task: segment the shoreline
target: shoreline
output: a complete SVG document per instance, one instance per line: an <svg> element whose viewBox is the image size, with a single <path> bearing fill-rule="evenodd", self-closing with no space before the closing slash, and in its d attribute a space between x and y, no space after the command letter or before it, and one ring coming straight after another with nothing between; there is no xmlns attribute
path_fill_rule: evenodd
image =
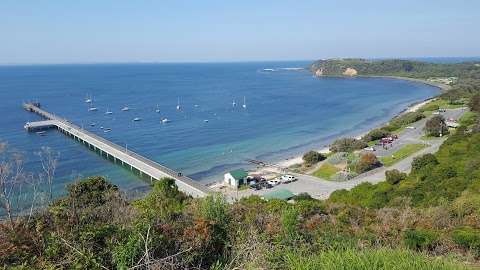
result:
<svg viewBox="0 0 480 270"><path fill-rule="evenodd" d="M384 125L393 119L393 118L406 113L418 111L421 107L430 102L438 98L439 95L419 101L414 102L409 105L404 109L390 119L386 122L382 123L367 131L351 136L356 139L359 139L369 132L373 129L378 128ZM425 84L431 86L436 87L443 93L451 89L451 86L443 84L432 82L422 79L418 79L405 77L391 76L378 76L360 75L353 77L374 78L386 78L402 80ZM298 165L303 163L303 155L299 155L297 156L291 156L277 162L273 163L273 165L284 168L288 168L294 165ZM320 149L311 149L311 150L326 154L330 152L329 148L328 146ZM270 167L266 166L266 167L257 169L253 171L253 173L261 171ZM345 76L326 76L322 75L321 77L347 77Z"/></svg>

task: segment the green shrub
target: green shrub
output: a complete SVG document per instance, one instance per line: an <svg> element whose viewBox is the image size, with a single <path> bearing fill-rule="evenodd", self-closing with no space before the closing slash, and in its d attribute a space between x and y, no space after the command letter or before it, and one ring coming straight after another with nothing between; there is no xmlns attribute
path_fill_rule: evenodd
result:
<svg viewBox="0 0 480 270"><path fill-rule="evenodd" d="M344 249L330 249L314 254L303 254L297 251L292 251L285 254L285 263L280 267L270 267L274 269L309 270L382 270L386 269L407 270L426 270L437 269L452 270L469 269L464 265L455 261L451 261L444 259L436 259L430 258L422 254L407 250L393 249L384 248L380 249L365 249L359 250L350 248Z"/></svg>
<svg viewBox="0 0 480 270"><path fill-rule="evenodd" d="M440 164L435 156L435 155L429 153L418 157L415 157L412 162L412 172L417 172L429 165L435 165Z"/></svg>
<svg viewBox="0 0 480 270"><path fill-rule="evenodd" d="M389 170L385 172L386 180L389 183L393 185L394 185L407 178L407 174L394 169L395 170Z"/></svg>
<svg viewBox="0 0 480 270"><path fill-rule="evenodd" d="M374 129L362 137L362 139L364 142L368 142L378 140L391 135L392 134L388 131L384 129Z"/></svg>
<svg viewBox="0 0 480 270"><path fill-rule="evenodd" d="M453 241L459 245L473 250L477 252L480 252L480 230L471 228L472 227L463 227L465 228L461 228L455 229L452 233L452 237Z"/></svg>
<svg viewBox="0 0 480 270"><path fill-rule="evenodd" d="M318 162L323 161L326 157L322 154L316 151L309 151L303 155L303 159L306 165L309 166L310 166Z"/></svg>
<svg viewBox="0 0 480 270"><path fill-rule="evenodd" d="M410 229L406 231L404 235L404 239L405 245L411 249L418 250L424 249L424 250L432 248L436 242L438 240L439 236L435 231L424 229Z"/></svg>
<svg viewBox="0 0 480 270"><path fill-rule="evenodd" d="M362 149L368 146L364 141L358 140L354 138L340 138L333 142L330 146L330 151L335 152L353 152L351 151Z"/></svg>

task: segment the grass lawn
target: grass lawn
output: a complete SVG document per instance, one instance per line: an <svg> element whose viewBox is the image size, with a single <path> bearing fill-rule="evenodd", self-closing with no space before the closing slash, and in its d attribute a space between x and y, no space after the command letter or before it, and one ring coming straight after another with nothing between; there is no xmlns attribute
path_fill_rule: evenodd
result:
<svg viewBox="0 0 480 270"><path fill-rule="evenodd" d="M379 139L377 140L370 141L366 144L371 147L376 145L380 140Z"/></svg>
<svg viewBox="0 0 480 270"><path fill-rule="evenodd" d="M463 104L450 104L447 100L441 99L437 99L426 104L420 108L420 111L423 111L426 116L431 115L432 111L436 111L437 110L436 107L444 109L454 109L466 106Z"/></svg>
<svg viewBox="0 0 480 270"><path fill-rule="evenodd" d="M423 144L409 144L404 146L395 152L393 154L394 157L391 156L381 157L380 160L384 165L385 166L390 166L396 163L397 162L402 160L416 152L428 146L429 145Z"/></svg>
<svg viewBox="0 0 480 270"><path fill-rule="evenodd" d="M469 111L467 111L461 116L458 122L462 125L468 126L474 124L476 120L476 113Z"/></svg>
<svg viewBox="0 0 480 270"><path fill-rule="evenodd" d="M443 138L441 137L439 137L427 135L424 135L419 138L422 140L431 140ZM448 136L446 135L444 136L443 137Z"/></svg>
<svg viewBox="0 0 480 270"><path fill-rule="evenodd" d="M336 173L341 170L336 167L328 163L324 163L320 168L313 173L313 175L320 178L329 179Z"/></svg>

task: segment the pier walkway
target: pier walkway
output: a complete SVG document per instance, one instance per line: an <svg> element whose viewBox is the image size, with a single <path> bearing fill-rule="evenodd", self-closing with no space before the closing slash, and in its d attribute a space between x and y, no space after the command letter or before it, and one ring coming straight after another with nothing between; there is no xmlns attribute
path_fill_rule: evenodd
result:
<svg viewBox="0 0 480 270"><path fill-rule="evenodd" d="M167 177L174 179L176 184L180 190L194 197L203 197L208 195L211 191L208 187L197 182L192 179L181 174L158 163L129 150L88 131L74 124L63 118L48 112L40 108L40 104L36 103L24 103L23 108L28 111L35 113L47 119L46 121L32 122L26 124L25 129L30 130L28 127L39 127L48 122L48 127L53 126L63 133L71 137L75 140L85 145L90 149L98 152L108 158L112 158L114 162L121 162L121 164L129 166L131 170L138 170L141 175L146 175L152 181Z"/></svg>

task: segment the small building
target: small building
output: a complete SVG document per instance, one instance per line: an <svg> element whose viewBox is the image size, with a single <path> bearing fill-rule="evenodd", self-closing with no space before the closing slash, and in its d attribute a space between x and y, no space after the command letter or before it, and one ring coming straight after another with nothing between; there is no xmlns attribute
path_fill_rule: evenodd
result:
<svg viewBox="0 0 480 270"><path fill-rule="evenodd" d="M243 169L239 169L228 172L224 176L224 183L232 187L238 188L240 185L245 184L246 184L246 179L248 175L248 173Z"/></svg>
<svg viewBox="0 0 480 270"><path fill-rule="evenodd" d="M276 199L281 200L285 200L287 201L291 199L295 196L292 192L286 189L281 188L270 192L263 195L262 198L268 201L269 200Z"/></svg>

